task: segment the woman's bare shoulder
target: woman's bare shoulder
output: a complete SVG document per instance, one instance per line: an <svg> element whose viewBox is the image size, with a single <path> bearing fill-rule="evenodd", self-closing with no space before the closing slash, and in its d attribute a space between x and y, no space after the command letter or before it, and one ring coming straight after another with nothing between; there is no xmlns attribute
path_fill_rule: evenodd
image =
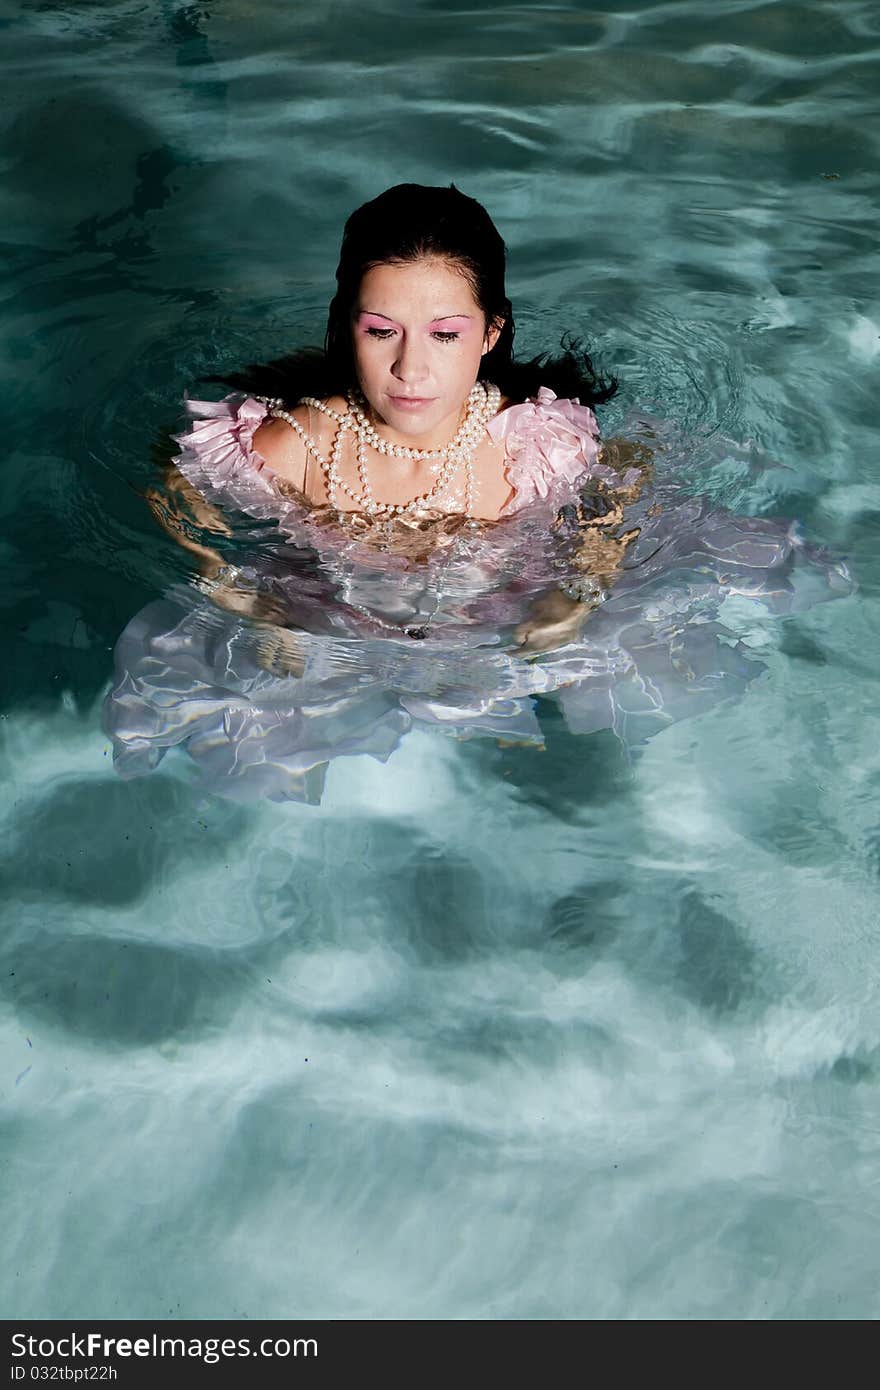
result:
<svg viewBox="0 0 880 1390"><path fill-rule="evenodd" d="M256 430L253 437L253 448L274 473L289 480L298 488L302 489L304 481L306 460L306 449L300 434L283 418L269 416ZM309 427L309 407L300 404L288 412L306 431Z"/></svg>

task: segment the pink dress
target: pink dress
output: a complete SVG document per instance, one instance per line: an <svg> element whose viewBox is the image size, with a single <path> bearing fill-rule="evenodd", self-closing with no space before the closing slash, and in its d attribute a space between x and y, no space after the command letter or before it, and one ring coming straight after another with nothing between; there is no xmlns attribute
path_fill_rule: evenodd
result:
<svg viewBox="0 0 880 1390"><path fill-rule="evenodd" d="M550 388L541 387L535 399L510 406L499 413L487 428L492 439L506 446L505 474L513 490L505 516L537 502L559 502L585 474L612 480L613 471L599 463L599 428L593 411L576 400L558 399ZM268 406L254 398L234 393L217 403L189 399L186 406L194 421L188 432L176 437L183 451L175 461L181 472L206 496L222 497L259 518L303 519L302 502L295 490L278 477L253 446L254 434L267 418Z"/></svg>
<svg viewBox="0 0 880 1390"><path fill-rule="evenodd" d="M133 617L115 647L116 680L104 703L104 726L114 744L114 764L124 778L151 771L173 747L186 749L208 790L230 798L319 801L328 764L342 756L365 753L384 761L411 727L423 727L465 738L487 736L543 744L534 696L553 697L574 734L609 728L629 747L741 690L765 668L718 618L721 604L730 592L758 599L773 612L789 612L852 587L844 565L804 542L785 520L736 516L694 497L672 480L655 485L627 509L626 525L638 537L626 552L626 563L579 633L556 650L525 660L514 637L535 598L576 572L577 525L570 503L598 495L592 484L630 485L637 470L619 476L601 461L594 412L543 387L534 399L506 408L488 426L493 439L504 441L512 497L501 519L487 524L440 516L395 521L387 544L366 519L311 505L254 450L253 435L268 413L265 404L239 392L219 402L188 401L193 426L179 438L178 468L206 499L252 520L234 526L235 586L260 600L270 618L259 623L221 606L194 586L180 585Z"/></svg>

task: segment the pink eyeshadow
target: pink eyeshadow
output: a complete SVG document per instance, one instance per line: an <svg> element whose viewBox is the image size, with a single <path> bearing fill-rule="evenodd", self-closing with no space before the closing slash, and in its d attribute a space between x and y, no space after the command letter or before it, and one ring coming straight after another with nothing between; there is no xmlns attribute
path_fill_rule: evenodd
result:
<svg viewBox="0 0 880 1390"><path fill-rule="evenodd" d="M435 320L428 326L429 330L444 329L450 331L465 332L472 326L473 320L468 316L450 316ZM371 328L392 328L399 329L400 325L393 320L377 314L362 311L357 318L358 327L365 331Z"/></svg>
<svg viewBox="0 0 880 1390"><path fill-rule="evenodd" d="M395 322L382 316L368 313L361 313L358 317L358 326L363 329L367 329L371 327L385 328L394 327L400 327Z"/></svg>

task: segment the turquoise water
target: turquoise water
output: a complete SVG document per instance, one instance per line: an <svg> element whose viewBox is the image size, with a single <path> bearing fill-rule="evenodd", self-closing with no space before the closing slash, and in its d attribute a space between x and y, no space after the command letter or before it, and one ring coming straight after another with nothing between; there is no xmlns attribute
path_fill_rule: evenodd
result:
<svg viewBox="0 0 880 1390"><path fill-rule="evenodd" d="M16 7L4 23L6 280L2 339L10 405L2 495L7 659L3 713L3 1308L8 1317L872 1318L877 1315L880 820L876 731L880 461L877 456L877 94L880 19L873 3L634 3L618 11L591 6L386 4L116 3ZM809 535L847 556L859 593L780 621L741 603L731 618L768 669L742 699L666 729L631 764L611 734L575 739L548 710L546 752L413 734L385 766L362 757L333 765L322 805L236 805L203 795L183 758L127 785L115 778L99 717L117 635L138 608L193 574L187 555L159 533L139 493L154 478L153 446L196 376L321 338L343 216L388 183L453 181L488 205L507 241L521 350L551 347L563 329L581 329L624 386L601 420L611 431L633 406L677 423L693 488L740 512L799 517Z"/></svg>

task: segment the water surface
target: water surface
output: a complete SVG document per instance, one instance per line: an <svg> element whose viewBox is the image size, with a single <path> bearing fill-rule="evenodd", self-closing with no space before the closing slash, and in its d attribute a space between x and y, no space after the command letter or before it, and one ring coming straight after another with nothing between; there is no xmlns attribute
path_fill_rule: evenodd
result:
<svg viewBox="0 0 880 1390"><path fill-rule="evenodd" d="M876 285L878 14L863 0L553 6L335 3L321 7L162 3L27 4L5 20L4 357L10 383L3 487L6 636L2 978L4 1304L8 1317L871 1318L877 1315L878 984L877 529L880 490L875 421L880 322ZM453 182L487 204L507 240L521 351L551 348L563 330L583 331L623 389L600 419L611 432L633 407L673 421L692 488L745 514L800 518L810 536L845 555L860 584L857 595L780 621L746 605L729 616L768 669L742 699L666 729L631 760L610 732L578 739L545 707L546 752L414 735L385 766L363 758L333 765L322 806L236 805L203 795L184 758L128 785L116 780L98 717L117 635L138 608L193 576L188 557L158 531L140 493L155 477L154 445L197 376L321 338L344 215L390 182Z"/></svg>

